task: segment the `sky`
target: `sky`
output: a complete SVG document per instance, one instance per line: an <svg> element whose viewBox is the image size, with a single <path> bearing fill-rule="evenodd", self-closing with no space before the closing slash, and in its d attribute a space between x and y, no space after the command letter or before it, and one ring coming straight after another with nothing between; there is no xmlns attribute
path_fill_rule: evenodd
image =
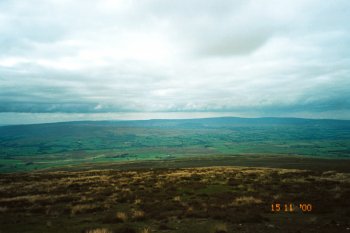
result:
<svg viewBox="0 0 350 233"><path fill-rule="evenodd" d="M160 0L31 0L22 1L0 0L0 124L13 124L76 120L177 118L224 116L261 117L263 116L350 119L350 1L346 0L284 0L188 0L184 1Z"/></svg>

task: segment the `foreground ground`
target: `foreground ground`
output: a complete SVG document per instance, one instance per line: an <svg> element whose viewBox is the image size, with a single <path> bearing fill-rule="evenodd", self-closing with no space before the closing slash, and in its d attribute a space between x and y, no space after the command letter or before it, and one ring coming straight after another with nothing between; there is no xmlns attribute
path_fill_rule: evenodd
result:
<svg viewBox="0 0 350 233"><path fill-rule="evenodd" d="M332 171L316 169L307 170L295 169L265 168L222 166L214 167L170 168L131 168L123 170L58 171L0 175L0 233L22 232L53 232L89 233L126 232L187 232L191 233L260 232L350 232L350 174L346 172Z"/></svg>

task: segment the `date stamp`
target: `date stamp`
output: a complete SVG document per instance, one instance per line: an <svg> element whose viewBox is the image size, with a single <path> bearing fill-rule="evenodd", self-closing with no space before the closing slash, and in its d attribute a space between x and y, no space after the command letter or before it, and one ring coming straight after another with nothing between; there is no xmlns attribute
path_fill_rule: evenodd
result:
<svg viewBox="0 0 350 233"><path fill-rule="evenodd" d="M300 210L303 212L312 212L313 208L312 204L308 203L300 203L296 204L292 203L275 203L271 204L271 212L295 212L296 210Z"/></svg>

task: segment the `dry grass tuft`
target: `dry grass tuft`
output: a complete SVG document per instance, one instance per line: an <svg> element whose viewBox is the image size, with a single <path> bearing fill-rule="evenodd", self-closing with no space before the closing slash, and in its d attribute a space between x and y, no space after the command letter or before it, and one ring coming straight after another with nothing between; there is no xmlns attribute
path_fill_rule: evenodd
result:
<svg viewBox="0 0 350 233"><path fill-rule="evenodd" d="M80 205L76 205L71 208L71 214L74 215L82 213L90 212L96 209L98 207L95 205L86 204L82 204Z"/></svg>
<svg viewBox="0 0 350 233"><path fill-rule="evenodd" d="M145 217L145 212L141 210L134 210L132 213L132 218L135 220L143 220Z"/></svg>
<svg viewBox="0 0 350 233"><path fill-rule="evenodd" d="M128 219L128 217L126 213L124 212L118 212L117 211L116 216L117 221L122 222L126 222Z"/></svg>
<svg viewBox="0 0 350 233"><path fill-rule="evenodd" d="M142 200L140 199L135 199L134 204L136 205L140 205L142 202Z"/></svg>
<svg viewBox="0 0 350 233"><path fill-rule="evenodd" d="M231 205L235 206L248 205L257 204L261 204L262 202L262 200L258 198L256 198L252 196L241 196L243 197L239 197L234 200L231 204Z"/></svg>
<svg viewBox="0 0 350 233"><path fill-rule="evenodd" d="M227 225L224 223L219 223L215 225L213 231L211 232L216 233L227 233L228 231Z"/></svg>
<svg viewBox="0 0 350 233"><path fill-rule="evenodd" d="M141 229L140 233L151 233L151 228L147 227L146 227L142 229Z"/></svg>
<svg viewBox="0 0 350 233"><path fill-rule="evenodd" d="M96 229L86 231L86 233L111 233L113 232L108 229L104 228L98 228Z"/></svg>
<svg viewBox="0 0 350 233"><path fill-rule="evenodd" d="M188 212L186 213L193 213L194 209L192 206L189 206L186 211Z"/></svg>

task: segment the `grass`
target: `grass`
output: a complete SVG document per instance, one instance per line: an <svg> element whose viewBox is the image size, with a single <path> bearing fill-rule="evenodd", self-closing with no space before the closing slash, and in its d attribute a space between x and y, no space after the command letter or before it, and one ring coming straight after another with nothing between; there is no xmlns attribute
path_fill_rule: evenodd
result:
<svg viewBox="0 0 350 233"><path fill-rule="evenodd" d="M235 206L250 205L254 205L263 203L263 201L259 198L254 197L250 196L241 196L243 197L239 197L235 198L235 199L231 204Z"/></svg>
<svg viewBox="0 0 350 233"><path fill-rule="evenodd" d="M96 229L86 231L86 233L111 233L113 232L108 229L104 228L98 228Z"/></svg>
<svg viewBox="0 0 350 233"><path fill-rule="evenodd" d="M133 210L132 213L132 219L137 221L144 220L145 218L145 212L141 210Z"/></svg>
<svg viewBox="0 0 350 233"><path fill-rule="evenodd" d="M0 178L0 230L4 232L39 232L58 233L63 226L65 232L78 233L100 229L109 230L114 233L123 232L141 232L147 228L152 228L152 232L202 232L206 233L230 231L263 232L270 230L265 225L278 225L287 231L294 231L296 227L318 231L318 225L325 231L332 232L337 228L346 228L350 212L348 197L350 190L350 174L330 171L266 168L236 167L217 167L120 170L96 170L73 172L63 171L55 172L15 174L3 174ZM313 204L313 213L304 213L299 210L294 213L271 213L271 203L292 203L298 206L299 202ZM294 221L298 221L298 225L290 224ZM338 225L332 224L335 220ZM227 227L218 227L223 224Z"/></svg>
<svg viewBox="0 0 350 233"><path fill-rule="evenodd" d="M295 155L301 155L307 157L338 158L349 159L350 149L350 121L338 121L295 119L248 119L242 120L234 119L207 119L168 121L102 122L83 122L12 126L0 126L0 172L30 171L71 166L107 163L116 163L132 161L155 160L169 160L200 156L221 155L282 155L286 156Z"/></svg>
<svg viewBox="0 0 350 233"><path fill-rule="evenodd" d="M227 224L223 223L219 223L215 225L213 230L212 233L227 233L228 231L228 229Z"/></svg>
<svg viewBox="0 0 350 233"><path fill-rule="evenodd" d="M184 233L269 232L344 232L349 228L350 208L348 198L350 194L350 168L349 164L350 146L350 121L309 120L301 119L222 119L136 121L132 122L82 122L0 127L0 232L95 233L177 232ZM296 212L291 213L271 211L271 205L279 203L284 211L284 204L294 204ZM297 206L301 203L312 203L312 213L304 212Z"/></svg>
<svg viewBox="0 0 350 233"><path fill-rule="evenodd" d="M128 219L128 215L124 212L117 212L116 215L116 220L119 222L126 222Z"/></svg>
<svg viewBox="0 0 350 233"><path fill-rule="evenodd" d="M139 232L142 233L151 233L152 232L150 227L146 227L144 228Z"/></svg>
<svg viewBox="0 0 350 233"><path fill-rule="evenodd" d="M94 212L96 209L100 208L100 207L93 204L81 204L77 205L74 205L71 209L71 214L74 215L84 213L90 212Z"/></svg>

